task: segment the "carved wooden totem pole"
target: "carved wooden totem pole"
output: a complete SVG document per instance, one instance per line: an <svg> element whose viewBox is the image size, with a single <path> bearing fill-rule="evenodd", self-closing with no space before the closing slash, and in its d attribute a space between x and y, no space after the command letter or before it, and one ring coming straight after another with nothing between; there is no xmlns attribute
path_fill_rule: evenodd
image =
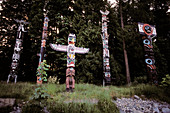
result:
<svg viewBox="0 0 170 113"><path fill-rule="evenodd" d="M39 60L39 65L38 66L40 66L40 65L43 61L45 56L45 48L47 36L47 31L48 33L47 29L48 31L48 23L49 19L45 14L43 28L42 37L41 44L41 48L39 56L40 57ZM37 76L37 82L38 84L42 84L42 78L39 76Z"/></svg>
<svg viewBox="0 0 170 113"><path fill-rule="evenodd" d="M70 33L68 37L68 45L64 45L50 44L51 48L57 51L67 52L67 63L66 78L66 90L67 92L71 91L72 92L75 87L74 85L75 81L74 79L75 73L75 68L74 70L75 64L75 53L78 53L83 54L88 53L89 49L88 48L84 48L76 47L75 48L76 36L77 35Z"/></svg>
<svg viewBox="0 0 170 113"><path fill-rule="evenodd" d="M157 75L156 69L154 57L153 47L152 42L152 38L153 38L157 35L156 32L155 26L154 26L147 24L142 23L138 23L139 32L142 36L142 40L144 45L145 57L145 62L147 67L148 77L148 81L153 83L156 79L156 73Z"/></svg>
<svg viewBox="0 0 170 113"><path fill-rule="evenodd" d="M11 77L13 78L15 83L17 82L18 67L19 66L20 56L22 49L22 45L24 36L24 32L26 32L24 29L24 25L29 23L22 20L16 20L17 23L19 23L19 28L18 26L16 41L14 49L14 54L13 52L11 67L10 72L8 76L7 83L9 83Z"/></svg>
<svg viewBox="0 0 170 113"><path fill-rule="evenodd" d="M103 42L103 75L104 73L103 85L108 84L112 83L111 82L111 77L110 70L109 59L110 55L109 55L108 40L109 36L107 32L107 22L108 22L107 18L108 20L107 16L109 13L110 12L106 10L105 12L104 12L100 10L100 12L102 15L102 35L101 35Z"/></svg>

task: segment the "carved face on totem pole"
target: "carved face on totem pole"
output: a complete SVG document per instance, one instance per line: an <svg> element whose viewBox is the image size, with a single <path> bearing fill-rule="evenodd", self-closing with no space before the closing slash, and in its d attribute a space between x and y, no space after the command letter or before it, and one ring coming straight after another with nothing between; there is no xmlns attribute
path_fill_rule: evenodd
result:
<svg viewBox="0 0 170 113"><path fill-rule="evenodd" d="M152 38L156 36L157 35L156 32L155 26L154 26L147 24L142 23L138 23L139 32L142 36L143 46L144 44L145 57L145 61L148 72L148 74L150 79L152 78L152 74L156 74L156 69L154 57L153 47L152 42Z"/></svg>
<svg viewBox="0 0 170 113"><path fill-rule="evenodd" d="M76 38L75 34L69 34L68 38L68 42L67 55L67 67L75 67L75 46Z"/></svg>

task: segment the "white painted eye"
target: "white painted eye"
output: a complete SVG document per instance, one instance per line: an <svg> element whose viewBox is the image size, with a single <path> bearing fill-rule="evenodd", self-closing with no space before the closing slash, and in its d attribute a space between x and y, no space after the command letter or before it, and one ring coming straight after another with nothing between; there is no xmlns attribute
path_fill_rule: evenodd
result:
<svg viewBox="0 0 170 113"><path fill-rule="evenodd" d="M151 59L149 58L144 60L146 61L145 62L150 65L154 64L153 63Z"/></svg>
<svg viewBox="0 0 170 113"><path fill-rule="evenodd" d="M149 39L145 39L144 41L143 39L143 43L147 45L151 45L149 44L151 43Z"/></svg>

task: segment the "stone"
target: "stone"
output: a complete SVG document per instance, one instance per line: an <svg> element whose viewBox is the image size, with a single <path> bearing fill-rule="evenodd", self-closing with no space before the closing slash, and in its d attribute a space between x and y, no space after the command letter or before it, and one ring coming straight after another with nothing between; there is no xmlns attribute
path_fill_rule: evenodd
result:
<svg viewBox="0 0 170 113"><path fill-rule="evenodd" d="M134 95L134 98L138 100L142 99L139 97L140 96Z"/></svg>
<svg viewBox="0 0 170 113"><path fill-rule="evenodd" d="M153 113L160 113L159 108L158 110L158 105L159 104L155 103L153 105Z"/></svg>
<svg viewBox="0 0 170 113"><path fill-rule="evenodd" d="M165 113L170 113L170 109L168 108L162 108L162 112Z"/></svg>
<svg viewBox="0 0 170 113"><path fill-rule="evenodd" d="M120 109L119 112L122 113L126 113L124 111Z"/></svg>
<svg viewBox="0 0 170 113"><path fill-rule="evenodd" d="M123 98L112 101L113 102L116 104L119 109L121 113L125 112L130 113L170 113L170 105L168 103L164 102L159 102L152 100L147 100L149 99L142 100L141 98L137 99L133 97L134 98Z"/></svg>
<svg viewBox="0 0 170 113"><path fill-rule="evenodd" d="M137 110L134 108L132 109L133 113L142 113L142 112Z"/></svg>
<svg viewBox="0 0 170 113"><path fill-rule="evenodd" d="M15 98L0 98L0 108L9 106L13 106L15 103Z"/></svg>

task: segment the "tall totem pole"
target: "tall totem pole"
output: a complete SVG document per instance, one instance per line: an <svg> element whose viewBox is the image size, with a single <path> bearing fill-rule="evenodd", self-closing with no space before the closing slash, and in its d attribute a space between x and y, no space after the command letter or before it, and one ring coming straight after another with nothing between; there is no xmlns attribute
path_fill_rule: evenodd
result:
<svg viewBox="0 0 170 113"><path fill-rule="evenodd" d="M100 12L102 15L102 35L101 35L103 42L103 75L104 73L103 85L108 84L112 83L111 82L111 77L110 70L109 59L110 55L109 55L108 40L109 36L107 32L107 22L108 22L107 18L108 20L107 16L109 13L110 12L106 10L105 12L104 12L100 10Z"/></svg>
<svg viewBox="0 0 170 113"><path fill-rule="evenodd" d="M73 77L75 76L75 68L74 70L75 64L75 53L83 54L88 53L89 49L88 48L84 48L76 47L75 48L76 36L77 35L70 33L68 37L68 45L64 45L50 44L51 48L57 51L67 52L67 63L66 78L66 90L67 92L70 91L72 92L75 87L74 84L75 82Z"/></svg>
<svg viewBox="0 0 170 113"><path fill-rule="evenodd" d="M45 56L45 48L47 36L47 34L48 30L47 32L48 27L48 23L49 19L45 14L44 19L43 30L42 34L41 47L40 53L39 56L40 57L39 60L39 65L38 66L40 66L40 65L43 61ZM42 78L39 76L37 76L37 83L40 84L42 83Z"/></svg>
<svg viewBox="0 0 170 113"><path fill-rule="evenodd" d="M147 24L142 23L138 23L139 32L142 36L142 40L144 45L145 57L145 61L147 68L148 77L148 81L153 83L156 79L156 73L157 75L156 69L154 57L153 47L152 42L152 38L153 38L157 35L156 32L155 26Z"/></svg>
<svg viewBox="0 0 170 113"><path fill-rule="evenodd" d="M18 26L16 41L14 49L14 53L13 53L11 66L9 75L8 76L7 82L8 84L10 80L10 76L11 77L16 80L14 80L15 84L17 81L18 68L20 59L20 55L22 51L22 45L24 36L24 32L26 32L24 28L24 25L29 23L22 20L16 20L17 23L19 23L19 28Z"/></svg>

